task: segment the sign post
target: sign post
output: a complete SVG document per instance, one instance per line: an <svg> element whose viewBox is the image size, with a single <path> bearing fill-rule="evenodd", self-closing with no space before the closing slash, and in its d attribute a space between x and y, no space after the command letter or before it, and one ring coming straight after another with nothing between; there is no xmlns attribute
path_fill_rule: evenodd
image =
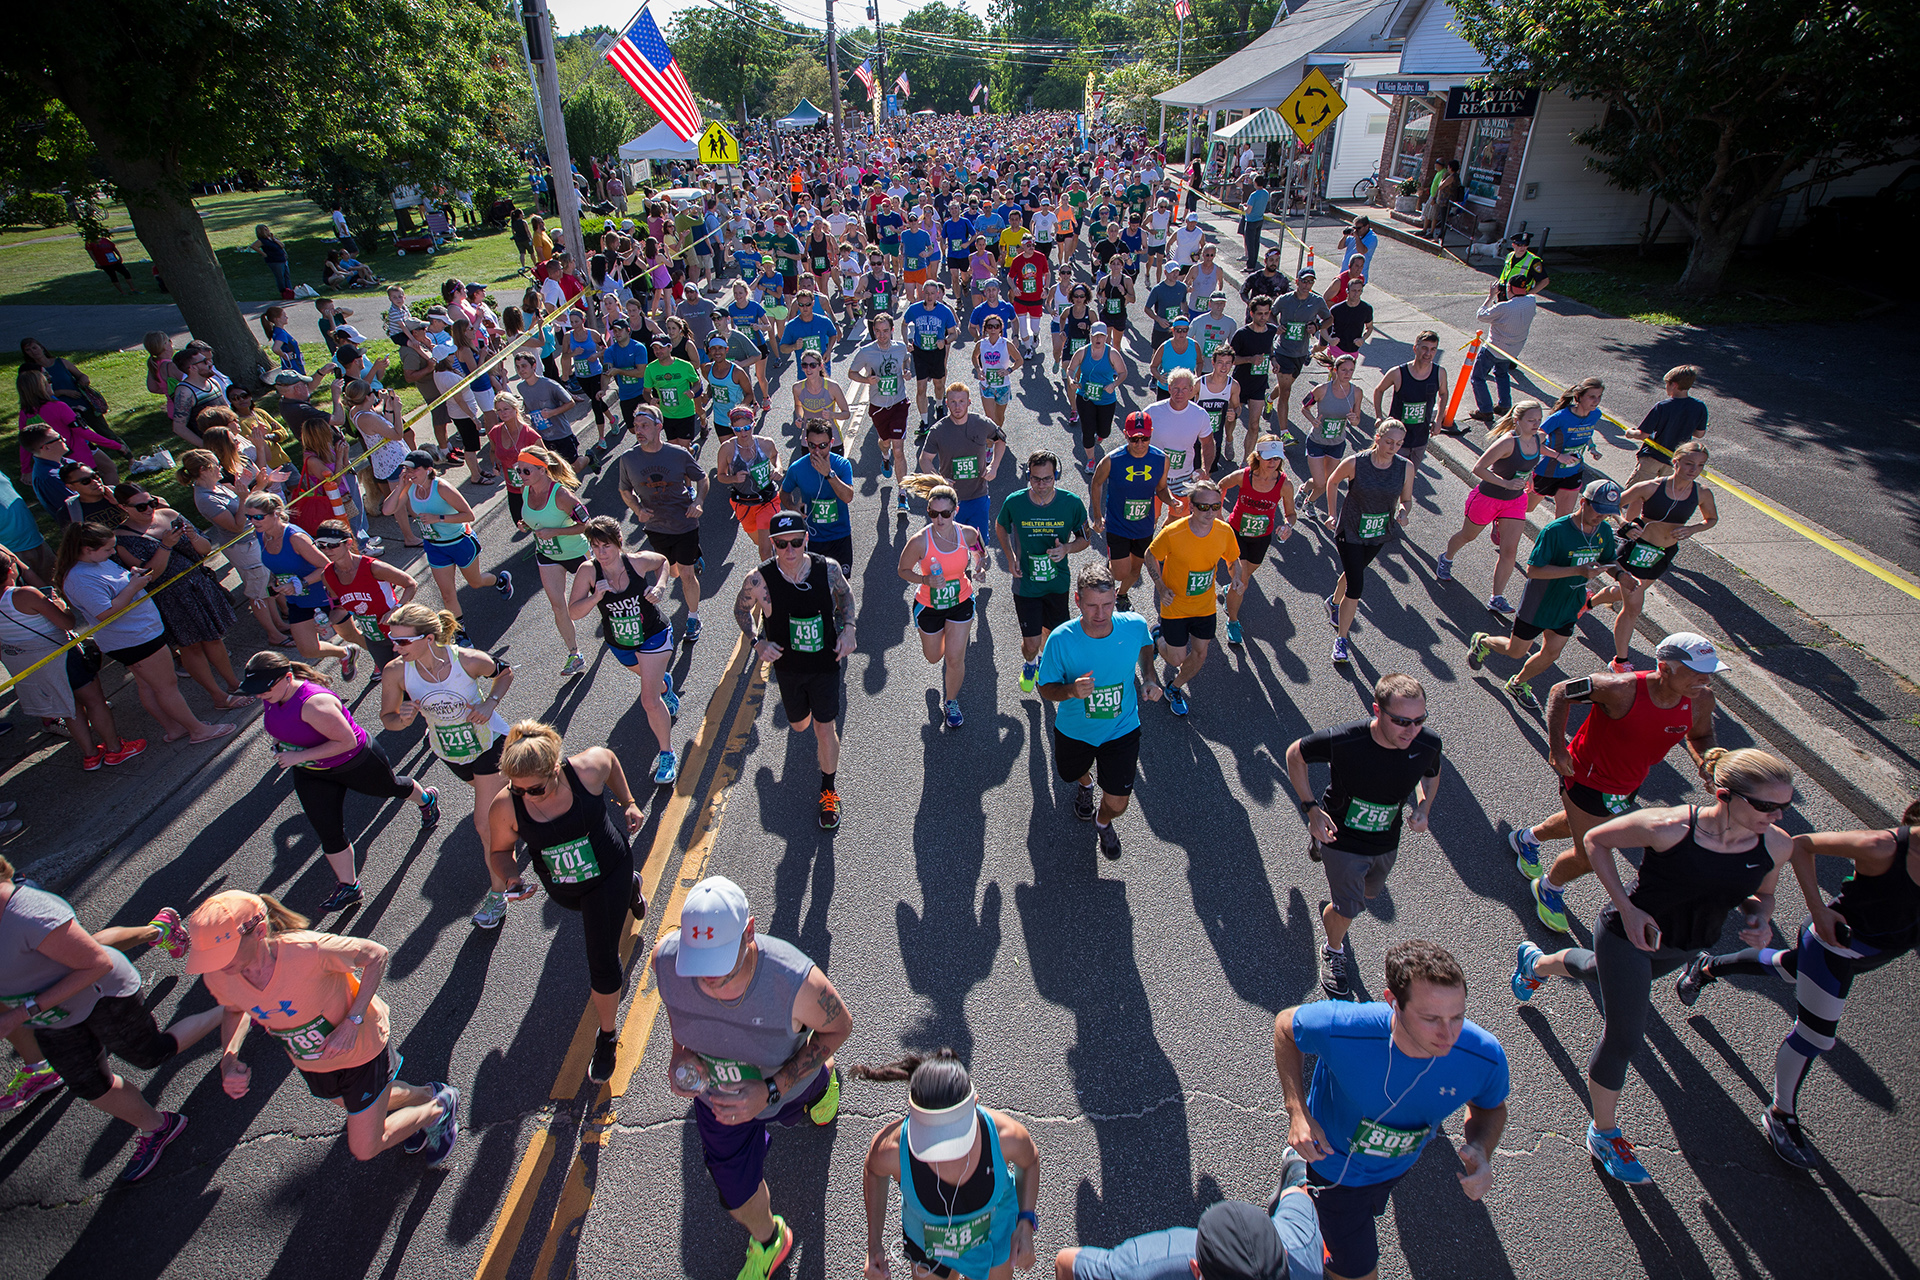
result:
<svg viewBox="0 0 1920 1280"><path fill-rule="evenodd" d="M1310 146L1343 114L1347 104L1318 67L1310 67L1295 90L1282 102L1279 113L1302 145ZM1317 148L1309 158L1306 173L1306 189L1302 202L1302 258L1321 161ZM1292 165L1289 161L1288 169L1291 176Z"/></svg>
<svg viewBox="0 0 1920 1280"><path fill-rule="evenodd" d="M700 161L705 164L716 166L731 166L741 163L738 142L718 121L709 124L699 140L698 148Z"/></svg>

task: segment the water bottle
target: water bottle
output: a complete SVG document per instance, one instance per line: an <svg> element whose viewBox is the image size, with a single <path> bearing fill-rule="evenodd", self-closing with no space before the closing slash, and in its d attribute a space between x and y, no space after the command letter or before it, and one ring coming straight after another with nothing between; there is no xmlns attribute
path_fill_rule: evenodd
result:
<svg viewBox="0 0 1920 1280"><path fill-rule="evenodd" d="M673 1069L673 1078L679 1088L688 1092L699 1092L704 1090L706 1082L700 1069L693 1062L682 1062Z"/></svg>

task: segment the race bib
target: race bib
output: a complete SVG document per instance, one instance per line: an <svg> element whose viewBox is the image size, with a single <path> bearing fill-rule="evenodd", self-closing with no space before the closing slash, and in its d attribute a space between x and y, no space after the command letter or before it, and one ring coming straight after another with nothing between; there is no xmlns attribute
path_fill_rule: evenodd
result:
<svg viewBox="0 0 1920 1280"><path fill-rule="evenodd" d="M824 619L819 614L807 617L794 617L789 619L789 637L788 648L796 652L809 653L820 653L824 647Z"/></svg>
<svg viewBox="0 0 1920 1280"><path fill-rule="evenodd" d="M922 330L916 330L919 349L926 351L930 351L935 349L938 339L934 333Z"/></svg>
<svg viewBox="0 0 1920 1280"><path fill-rule="evenodd" d="M991 1235L993 1213L990 1209L976 1216L948 1224L924 1223L922 1230L922 1247L925 1253L934 1258L957 1258L986 1243Z"/></svg>
<svg viewBox="0 0 1920 1280"><path fill-rule="evenodd" d="M963 455L953 459L952 464L953 468L952 477L959 480L969 480L978 479L980 475L980 458L975 455Z"/></svg>
<svg viewBox="0 0 1920 1280"><path fill-rule="evenodd" d="M1256 376L1264 377L1270 374L1270 359L1263 356L1251 365L1252 373Z"/></svg>
<svg viewBox="0 0 1920 1280"><path fill-rule="evenodd" d="M876 309L884 311L888 308L890 295L885 291L878 291L871 295L873 305Z"/></svg>
<svg viewBox="0 0 1920 1280"><path fill-rule="evenodd" d="M841 504L837 498L819 498L810 501L808 519L816 525L830 525L837 520Z"/></svg>
<svg viewBox="0 0 1920 1280"><path fill-rule="evenodd" d="M1391 513L1362 514L1359 519L1359 536L1363 539L1375 539L1385 537L1391 517Z"/></svg>
<svg viewBox="0 0 1920 1280"><path fill-rule="evenodd" d="M644 617L636 614L631 615L609 614L608 619L610 626L610 639L613 644L625 648L638 648L645 640Z"/></svg>
<svg viewBox="0 0 1920 1280"><path fill-rule="evenodd" d="M904 269L910 272L919 270L921 266L922 260L919 256L911 254L904 255Z"/></svg>
<svg viewBox="0 0 1920 1280"><path fill-rule="evenodd" d="M998 389L1006 385L1007 377L1005 372L991 369L984 369L981 376L981 386L990 389Z"/></svg>
<svg viewBox="0 0 1920 1280"><path fill-rule="evenodd" d="M801 350L805 352L818 353L822 352L822 340L817 334L803 337L800 344Z"/></svg>
<svg viewBox="0 0 1920 1280"><path fill-rule="evenodd" d="M1266 536L1271 529L1271 519L1270 515L1248 512L1242 514L1238 531L1243 536L1251 538Z"/></svg>
<svg viewBox="0 0 1920 1280"><path fill-rule="evenodd" d="M284 590L291 595L300 595L306 590L305 585L297 575L277 574L274 578L274 584L277 590Z"/></svg>
<svg viewBox="0 0 1920 1280"><path fill-rule="evenodd" d="M1121 683L1096 687L1091 695L1083 700L1088 718L1103 719L1117 719L1124 707L1124 687Z"/></svg>
<svg viewBox="0 0 1920 1280"><path fill-rule="evenodd" d="M661 403L663 408L676 408L680 402L680 392L677 388L663 386L657 388Z"/></svg>
<svg viewBox="0 0 1920 1280"><path fill-rule="evenodd" d="M351 616L353 624L365 640L370 644L383 640L383 634L378 620L370 614L355 614Z"/></svg>
<svg viewBox="0 0 1920 1280"><path fill-rule="evenodd" d="M1350 1140L1350 1152L1388 1159L1395 1159L1412 1155L1420 1151L1430 1130L1426 1125L1411 1129L1394 1128L1363 1117L1358 1123Z"/></svg>
<svg viewBox="0 0 1920 1280"><path fill-rule="evenodd" d="M461 722L433 725L433 744L436 754L450 763L464 763L476 759L491 747L494 735L490 725Z"/></svg>
<svg viewBox="0 0 1920 1280"><path fill-rule="evenodd" d="M1170 469L1177 470L1185 469L1187 456L1186 450L1169 448L1165 450Z"/></svg>
<svg viewBox="0 0 1920 1280"><path fill-rule="evenodd" d="M886 375L879 378L877 384L877 389L882 396L890 397L897 396L901 393L901 378L896 375Z"/></svg>
<svg viewBox="0 0 1920 1280"><path fill-rule="evenodd" d="M826 257L816 256L812 259L813 269L816 272L825 272L830 265L829 261Z"/></svg>
<svg viewBox="0 0 1920 1280"><path fill-rule="evenodd" d="M1284 340L1291 342L1297 342L1305 339L1306 326L1305 322L1289 321L1284 323Z"/></svg>
<svg viewBox="0 0 1920 1280"><path fill-rule="evenodd" d="M1428 412L1431 406L1427 401L1404 403L1401 408L1401 421L1410 426L1421 425L1427 421Z"/></svg>
<svg viewBox="0 0 1920 1280"><path fill-rule="evenodd" d="M1123 519L1128 522L1135 523L1150 519L1152 511L1152 498L1129 498L1124 500L1123 511Z"/></svg>
<svg viewBox="0 0 1920 1280"><path fill-rule="evenodd" d="M737 1086L748 1082L764 1079L762 1071L754 1065L737 1061L712 1057L700 1054L710 1081L719 1086Z"/></svg>
<svg viewBox="0 0 1920 1280"><path fill-rule="evenodd" d="M1212 433L1217 436L1221 434L1223 425L1224 407L1207 410Z"/></svg>
<svg viewBox="0 0 1920 1280"><path fill-rule="evenodd" d="M1389 830L1400 810L1399 804L1379 804L1357 799L1351 800L1342 826L1348 830L1366 832L1383 832Z"/></svg>
<svg viewBox="0 0 1920 1280"><path fill-rule="evenodd" d="M1664 553L1664 549L1649 543L1636 543L1629 549L1625 562L1630 568L1643 569L1650 568L1656 565Z"/></svg>
<svg viewBox="0 0 1920 1280"><path fill-rule="evenodd" d="M753 464L748 470L749 481L757 491L765 491L771 484L771 464L769 460L763 459Z"/></svg>
<svg viewBox="0 0 1920 1280"><path fill-rule="evenodd" d="M302 1060L311 1061L323 1057L325 1040L336 1027L324 1016L317 1016L309 1021L297 1027L285 1029L265 1028L269 1034L281 1042L291 1056Z"/></svg>
<svg viewBox="0 0 1920 1280"><path fill-rule="evenodd" d="M1205 594L1212 587L1213 573L1210 568L1206 570L1188 572L1186 594L1190 596L1197 596Z"/></svg>
<svg viewBox="0 0 1920 1280"><path fill-rule="evenodd" d="M644 375L616 374L616 380L622 388L644 386Z"/></svg>
<svg viewBox="0 0 1920 1280"><path fill-rule="evenodd" d="M1045 583L1055 581L1060 575L1060 565L1047 553L1040 553L1029 556L1030 565L1027 574L1029 581L1037 583Z"/></svg>
<svg viewBox="0 0 1920 1280"><path fill-rule="evenodd" d="M1599 554L1599 547L1584 547L1571 552L1570 562L1572 566L1578 567L1590 566L1598 562Z"/></svg>
<svg viewBox="0 0 1920 1280"><path fill-rule="evenodd" d="M1224 345L1223 341L1215 339L1204 339L1200 341L1201 355L1203 359L1210 360L1214 352Z"/></svg>
<svg viewBox="0 0 1920 1280"><path fill-rule="evenodd" d="M1092 382L1082 381L1080 396L1090 402L1100 402L1108 392L1109 384L1102 382Z"/></svg>
<svg viewBox="0 0 1920 1280"><path fill-rule="evenodd" d="M563 558L558 540L540 535L536 533L535 538L536 546L539 554L549 560L558 560Z"/></svg>
<svg viewBox="0 0 1920 1280"><path fill-rule="evenodd" d="M24 1025L34 1027L50 1027L70 1017L69 1010L56 1006L54 1007L41 1007L39 1011L27 1019ZM0 996L0 1006L9 1009L18 1007L38 993L30 992L12 996Z"/></svg>
<svg viewBox="0 0 1920 1280"><path fill-rule="evenodd" d="M1323 417L1320 421L1317 437L1320 442L1329 444L1343 442L1349 421L1346 417Z"/></svg>
<svg viewBox="0 0 1920 1280"><path fill-rule="evenodd" d="M600 866L589 836L583 836L574 840L540 850L540 855L548 868L550 881L560 884L579 884L595 878L600 874Z"/></svg>
<svg viewBox="0 0 1920 1280"><path fill-rule="evenodd" d="M1118 316L1124 313L1124 297L1109 297L1105 303L1105 314L1112 316Z"/></svg>
<svg viewBox="0 0 1920 1280"><path fill-rule="evenodd" d="M938 610L949 610L955 608L959 602L960 582L952 580L944 580L930 586L929 595L930 602L929 607Z"/></svg>
<svg viewBox="0 0 1920 1280"><path fill-rule="evenodd" d="M1088 338L1073 338L1069 337L1067 347L1067 358L1070 360L1074 354L1088 345Z"/></svg>
<svg viewBox="0 0 1920 1280"><path fill-rule="evenodd" d="M1626 813L1630 809L1633 798L1633 794L1618 794L1600 793L1604 808L1609 815L1618 815Z"/></svg>

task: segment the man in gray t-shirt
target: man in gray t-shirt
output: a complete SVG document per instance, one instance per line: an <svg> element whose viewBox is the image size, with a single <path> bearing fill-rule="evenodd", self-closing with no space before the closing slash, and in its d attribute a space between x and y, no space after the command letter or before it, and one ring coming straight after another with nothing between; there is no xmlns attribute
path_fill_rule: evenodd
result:
<svg viewBox="0 0 1920 1280"><path fill-rule="evenodd" d="M695 351L705 351L708 341L714 330L713 318L717 309L712 301L690 289L685 299L677 306L677 315L688 323Z"/></svg>
<svg viewBox="0 0 1920 1280"><path fill-rule="evenodd" d="M47 938L75 920L73 909L62 899L37 887L15 883L0 915L0 1004L9 1010L21 1007L28 998L46 994L75 972L74 968L38 951ZM107 975L56 1001L38 1001L39 1008L28 1015L25 1025L37 1030L77 1027L87 1019L99 998L134 995L141 989L141 976L124 954L115 948L102 948L111 965Z"/></svg>
<svg viewBox="0 0 1920 1280"><path fill-rule="evenodd" d="M991 524L989 485L1009 450L1003 431L986 417L970 415L970 392L962 385L949 386L945 396L946 416L930 431L919 458L919 469L924 472L936 471L946 478L959 499L958 522L973 526L985 541Z"/></svg>
<svg viewBox="0 0 1920 1280"><path fill-rule="evenodd" d="M890 478L897 467L903 476L908 471L905 439L908 393L906 384L911 374L911 347L894 339L894 319L889 315L877 312L869 322L873 341L857 350L846 372L850 380L869 387L869 413L882 447L882 478ZM903 491L897 496L898 510L908 511L907 495Z"/></svg>
<svg viewBox="0 0 1920 1280"><path fill-rule="evenodd" d="M650 548L665 557L682 586L688 608L684 637L688 641L698 640L701 630L697 612L700 600L699 572L703 562L698 530L709 483L708 475L688 449L663 442L663 422L656 408L647 404L636 409L634 425L638 443L619 457L619 495L641 524Z"/></svg>
<svg viewBox="0 0 1920 1280"><path fill-rule="evenodd" d="M1291 388L1311 351L1313 339L1320 329L1331 322L1331 312L1324 299L1315 293L1316 274L1308 268L1296 277L1294 292L1275 299L1272 318L1276 333L1273 350L1274 389L1268 400L1277 413L1280 434L1284 436L1291 404Z"/></svg>
<svg viewBox="0 0 1920 1280"><path fill-rule="evenodd" d="M1174 318L1188 315L1188 288L1184 281L1184 268L1170 263L1166 268L1166 277L1149 291L1145 300L1145 307L1152 321L1151 345L1156 349L1171 336L1171 324Z"/></svg>
<svg viewBox="0 0 1920 1280"><path fill-rule="evenodd" d="M563 440L572 438L574 434L566 416L575 405L584 402L577 399L560 384L542 375L519 383L514 389L522 401L524 411L530 423L543 440Z"/></svg>

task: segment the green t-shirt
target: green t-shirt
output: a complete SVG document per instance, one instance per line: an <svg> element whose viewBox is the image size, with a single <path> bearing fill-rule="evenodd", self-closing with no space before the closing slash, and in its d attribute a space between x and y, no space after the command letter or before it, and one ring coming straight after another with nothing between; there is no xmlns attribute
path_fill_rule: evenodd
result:
<svg viewBox="0 0 1920 1280"><path fill-rule="evenodd" d="M1124 189L1123 197L1126 204L1135 212L1145 213L1147 203L1151 194L1150 189L1146 184L1136 183Z"/></svg>
<svg viewBox="0 0 1920 1280"><path fill-rule="evenodd" d="M696 414L695 391L699 383L698 371L685 360L674 359L665 362L653 361L646 365L643 376L643 387L656 392L663 416L670 419L687 419Z"/></svg>
<svg viewBox="0 0 1920 1280"><path fill-rule="evenodd" d="M1057 541L1064 545L1078 538L1088 527L1088 511L1080 498L1059 488L1046 506L1035 505L1025 488L1005 498L997 516L997 523L1006 530L1020 558L1021 576L1015 583L1016 596L1033 597L1064 593L1069 589L1072 569L1066 557L1056 562L1046 552Z"/></svg>
<svg viewBox="0 0 1920 1280"><path fill-rule="evenodd" d="M770 236L767 248L770 256L777 252L784 252L798 255L802 252L799 240L791 234ZM796 259L776 258L778 269L782 275L790 279L799 277L801 263Z"/></svg>
<svg viewBox="0 0 1920 1280"><path fill-rule="evenodd" d="M1536 567L1561 567L1609 564L1615 559L1615 541L1611 526L1603 520L1593 534L1585 534L1576 526L1576 514L1550 521L1535 542L1528 563ZM1529 582L1518 618L1548 631L1571 624L1576 618L1590 581L1577 575Z"/></svg>
<svg viewBox="0 0 1920 1280"><path fill-rule="evenodd" d="M1069 204L1076 210L1083 208L1089 199L1089 192L1083 191L1068 191L1067 196Z"/></svg>

